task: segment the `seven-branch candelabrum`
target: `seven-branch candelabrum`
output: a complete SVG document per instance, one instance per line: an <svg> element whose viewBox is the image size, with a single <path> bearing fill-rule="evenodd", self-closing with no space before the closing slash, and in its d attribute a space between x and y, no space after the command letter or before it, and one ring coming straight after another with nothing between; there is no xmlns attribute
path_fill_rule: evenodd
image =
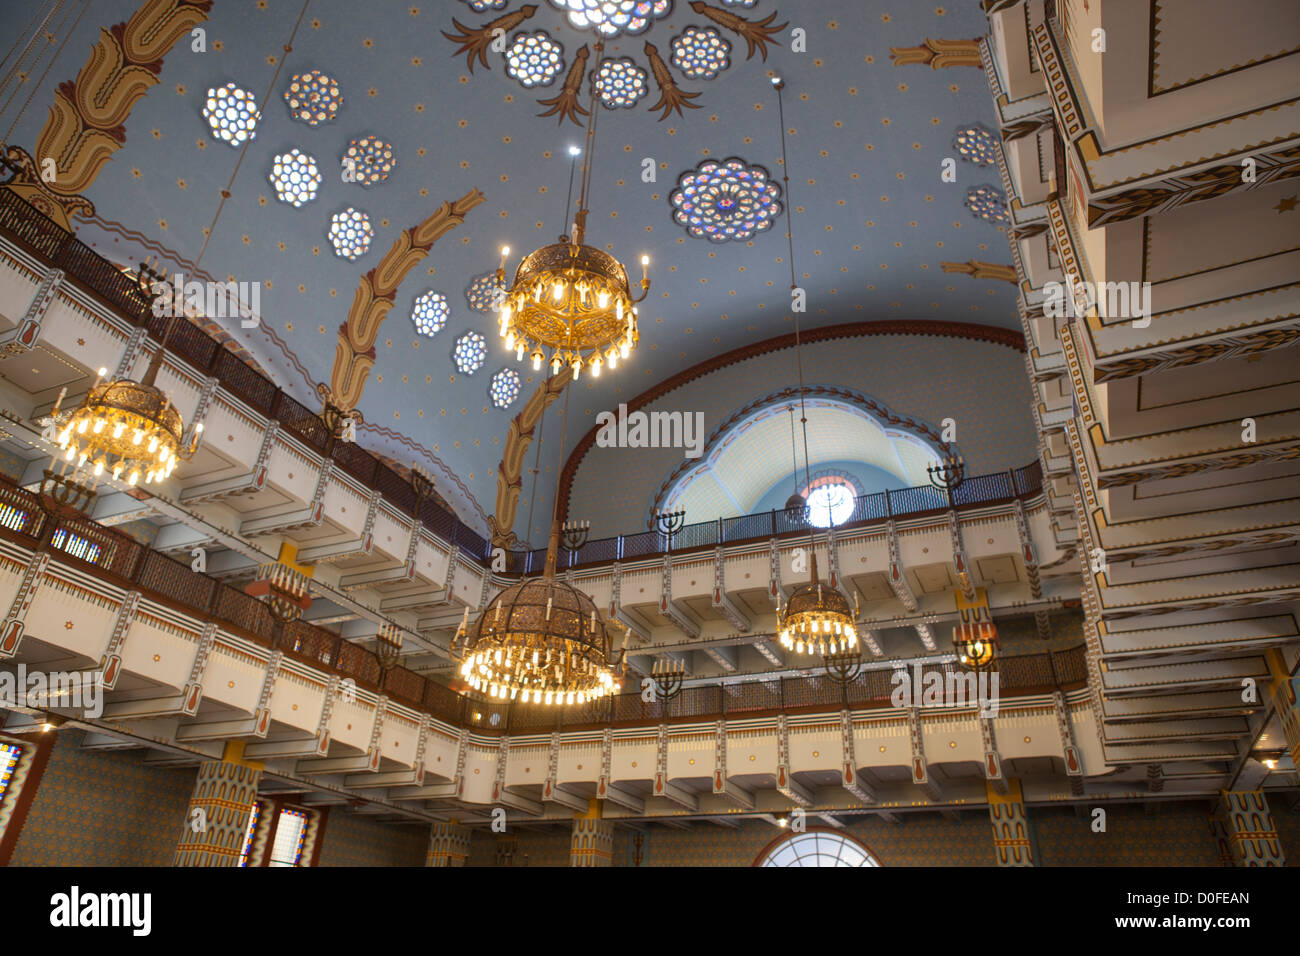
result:
<svg viewBox="0 0 1300 956"><path fill-rule="evenodd" d="M400 663L402 654L402 631L400 627L390 622L384 622L376 636L376 652L380 666L385 673L397 667Z"/></svg>
<svg viewBox="0 0 1300 956"><path fill-rule="evenodd" d="M651 676L658 698L664 701L670 701L680 694L685 676L685 667L682 661L674 659L659 659L653 663Z"/></svg>
<svg viewBox="0 0 1300 956"><path fill-rule="evenodd" d="M997 654L999 642L996 626L992 621L984 621L964 622L954 627L953 632L954 649L960 664L977 672L991 664Z"/></svg>
<svg viewBox="0 0 1300 956"><path fill-rule="evenodd" d="M590 520L578 521L565 521L561 528L562 534L561 542L563 547L570 552L575 552L584 546L588 541L590 530Z"/></svg>
<svg viewBox="0 0 1300 956"><path fill-rule="evenodd" d="M666 512L660 509L656 509L654 516L656 528L660 533L666 537L670 548L674 536L684 527L685 511L681 510L670 512Z"/></svg>
<svg viewBox="0 0 1300 956"><path fill-rule="evenodd" d="M259 569L258 576L251 589L258 596L262 597L276 619L285 624L300 619L305 608L310 604L308 578L300 572L281 563L263 564Z"/></svg>
<svg viewBox="0 0 1300 956"><path fill-rule="evenodd" d="M862 672L862 661L859 650L855 646L852 650L846 649L826 654L824 659L827 675L830 679L841 685L846 685L854 680Z"/></svg>
<svg viewBox="0 0 1300 956"><path fill-rule="evenodd" d="M929 482L935 487L950 493L958 488L963 482L965 478L965 463L962 455L950 454L926 467Z"/></svg>

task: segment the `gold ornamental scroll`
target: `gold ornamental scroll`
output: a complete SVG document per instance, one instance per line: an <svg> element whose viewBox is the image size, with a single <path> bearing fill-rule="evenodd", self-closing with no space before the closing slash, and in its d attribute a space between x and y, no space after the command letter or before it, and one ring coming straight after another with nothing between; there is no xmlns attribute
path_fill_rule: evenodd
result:
<svg viewBox="0 0 1300 956"><path fill-rule="evenodd" d="M342 411L352 411L360 401L369 373L375 362L374 346L380 327L394 303L396 291L407 274L426 257L431 247L441 236L464 222L464 217L471 209L485 201L485 196L476 187L455 202L445 202L421 223L402 232L377 266L362 276L346 321L340 326L329 390L333 403Z"/></svg>

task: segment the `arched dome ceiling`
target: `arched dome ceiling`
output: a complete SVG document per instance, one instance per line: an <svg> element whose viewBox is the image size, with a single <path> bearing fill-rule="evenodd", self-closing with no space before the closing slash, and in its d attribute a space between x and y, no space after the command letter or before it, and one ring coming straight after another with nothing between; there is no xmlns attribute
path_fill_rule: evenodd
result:
<svg viewBox="0 0 1300 956"><path fill-rule="evenodd" d="M502 243L524 253L563 232L570 145L583 141L578 125L539 116L594 33L576 29L556 0L472 0L359 5L351 0L312 0L288 54L282 49L303 6L295 0L214 1L207 17L205 53L183 38L166 56L157 83L125 122L125 141L88 191L97 215L78 229L103 254L122 263L160 255L162 269L189 272L240 153L212 136L201 113L208 89L234 83L254 93L264 112L201 264L210 276L262 282L259 328L225 327L295 397L316 408L315 383L329 381L339 334L362 275L377 265L402 230L477 187L485 197L402 281L375 343L376 360L361 400L361 442L398 460L440 461L439 488L476 525L495 500L496 468L509 423L540 382L501 348L492 315L471 310L465 295L474 278L496 267ZM854 0L661 3L663 13L641 35L611 37L605 55L622 60L631 93L642 70L649 92L631 108L601 111L589 239L633 265L643 252L651 256L653 287L642 309L640 350L615 374L579 382L577 407L607 408L712 355L789 330L789 277L783 222L744 241L720 243L693 237L674 220L668 198L679 176L733 155L780 176L780 147L770 70L784 74L798 266L808 298L807 325L887 318L947 318L1017 328L1013 285L944 274L941 262L1006 261L1003 228L974 217L963 201L973 186L998 186L996 171L960 160L953 136L971 123L995 127L985 77L979 68L933 69L923 56L896 67L889 48L921 48L928 39L969 40L986 30L978 4L891 4ZM504 55L489 49L472 65L442 33L458 34L453 17L470 30L530 9L533 15L506 26L505 37L543 32L562 48L563 70L548 86L527 88L506 73ZM9 141L32 148L58 83L73 78L103 28L129 19L141 0L104 0L93 4L38 87ZM293 75L321 69L337 82L343 103L333 118L314 126L294 119L282 96ZM323 178L315 198L298 207L278 200L268 178L275 157L296 148L314 158ZM366 187L341 181L340 160L351 141L367 135L392 145L394 165L384 182ZM353 261L333 254L327 234L332 216L351 207L368 213L375 235L369 250ZM446 298L445 325L431 338L419 333L410 315L417 298L433 290ZM487 362L473 374L458 373L451 354L458 339L472 329L486 336ZM648 109L661 95L654 73L662 64L672 89L701 94L664 118ZM488 394L494 373L505 367L521 371L520 398L502 410ZM707 35L690 49L696 58L673 64L674 41L693 27ZM733 24L753 35L768 16L767 27L788 26L753 52ZM957 157L957 183L940 182L941 161ZM806 53L790 50L794 28L805 31ZM730 44L724 65L709 30Z"/></svg>
<svg viewBox="0 0 1300 956"><path fill-rule="evenodd" d="M731 423L710 441L698 463L682 469L660 500L664 510L686 510L688 523L751 513L773 485L797 472L802 486L804 454L799 404L794 402L794 437L799 468L791 456L791 403L789 399L770 403ZM895 428L887 428L867 412L844 399L812 395L806 401L808 456L811 472L831 462L858 462L881 469L894 479L900 488L926 483L926 466L940 455L926 440Z"/></svg>

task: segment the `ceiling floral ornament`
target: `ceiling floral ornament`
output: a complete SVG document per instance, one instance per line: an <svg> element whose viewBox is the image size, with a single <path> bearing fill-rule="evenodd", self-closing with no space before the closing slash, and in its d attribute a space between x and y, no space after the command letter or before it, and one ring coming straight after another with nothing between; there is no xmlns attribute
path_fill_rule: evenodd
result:
<svg viewBox="0 0 1300 956"><path fill-rule="evenodd" d="M649 77L645 70L635 64L630 57L604 59L596 73L596 85L602 104L608 109L633 108L648 92Z"/></svg>
<svg viewBox="0 0 1300 956"><path fill-rule="evenodd" d="M679 13L688 8L711 23L690 25L675 38L667 38L669 63L649 38L643 45L644 64L632 55L601 61L597 81L603 106L630 109L649 96L651 78L660 94L646 109L659 114L659 122L688 108L699 109L701 92L681 89L677 76L692 80L715 79L734 65L731 42L723 34L732 33L746 43L746 60L758 55L763 59L787 23L775 24L776 11L762 18L742 16L727 8L749 9L758 0L722 0L724 7L696 0L675 5ZM531 2L475 27L451 20L456 32L443 31L443 36L457 46L453 56L464 55L471 74L478 64L490 69L489 51L502 56L504 71L528 87L549 85L563 68L560 44L544 31L517 35L504 50L498 40L541 12L562 16L567 27L594 34L599 43L611 38L650 35L674 10L674 0L547 0L547 6ZM537 115L581 126L589 111L579 100L592 51L585 43L574 54L558 93L537 103L547 109ZM476 13L505 8L509 3L490 4L464 0ZM516 49L522 36L545 37L528 50Z"/></svg>
<svg viewBox="0 0 1300 956"><path fill-rule="evenodd" d="M322 180L315 158L302 152L297 148L293 148L287 153L276 155L268 178L280 201L299 207L315 199Z"/></svg>
<svg viewBox="0 0 1300 956"><path fill-rule="evenodd" d="M506 292L494 272L487 272L473 278L465 291L465 295L468 305L473 311L486 314L498 310Z"/></svg>
<svg viewBox="0 0 1300 956"><path fill-rule="evenodd" d="M953 147L964 160L980 166L994 166L997 161L996 142L991 134L981 126L971 124L959 128L954 136Z"/></svg>
<svg viewBox="0 0 1300 956"><path fill-rule="evenodd" d="M564 59L563 46L543 30L532 33L518 33L505 51L506 72L526 88L549 86L564 69Z"/></svg>
<svg viewBox="0 0 1300 956"><path fill-rule="evenodd" d="M334 119L343 102L338 82L317 69L292 77L283 97L293 118L314 127Z"/></svg>
<svg viewBox="0 0 1300 956"><path fill-rule="evenodd" d="M385 181L395 166L394 150L392 145L376 136L365 136L351 140L341 160L345 181L355 182L363 186L370 186Z"/></svg>
<svg viewBox="0 0 1300 956"><path fill-rule="evenodd" d="M965 204L975 217L991 223L998 224L1010 222L1005 197L1001 191L991 186L981 185L968 190L965 200Z"/></svg>
<svg viewBox="0 0 1300 956"><path fill-rule="evenodd" d="M705 238L715 242L745 241L769 228L782 211L781 188L763 167L746 163L743 159L733 157L722 161L707 160L681 174L669 198L675 222L695 238Z"/></svg>
<svg viewBox="0 0 1300 956"><path fill-rule="evenodd" d="M690 79L714 79L730 66L731 45L716 29L690 26L679 36L673 39L671 45L673 66Z"/></svg>

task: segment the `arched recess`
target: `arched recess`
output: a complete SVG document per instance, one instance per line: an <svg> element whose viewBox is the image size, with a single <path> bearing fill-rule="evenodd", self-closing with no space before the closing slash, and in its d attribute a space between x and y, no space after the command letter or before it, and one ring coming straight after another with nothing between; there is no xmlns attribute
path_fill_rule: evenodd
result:
<svg viewBox="0 0 1300 956"><path fill-rule="evenodd" d="M975 381L983 388L1006 391L1022 380L1024 338L1021 333L983 325L952 321L879 319L813 328L801 334L805 350L817 344L862 339L887 345L894 342L906 350L934 345L939 357L929 357L950 381L926 385L930 400L917 403L931 408L928 420L937 421L963 405L948 402L948 396L960 399L950 382L957 382L965 390ZM680 389L687 389L713 375L794 348L796 335L792 332L725 352L668 377L625 402L629 413L652 407ZM1026 414L1020 422L984 415L982 433L967 451L969 458L992 439L1007 445L1015 441L1031 447L1036 440L1032 420ZM567 457L560 482L560 516L569 516L575 478L589 453L595 449L599 425L593 424ZM890 369L912 369L917 357L905 355L900 349L886 348L894 364ZM989 464L988 470L1009 467L1012 461L1005 456ZM867 361L862 374L874 377L878 367ZM1033 453L1014 456L1021 464ZM971 436L967 432L962 443L971 446ZM648 494L636 496L642 502L652 497ZM1004 347L1010 354L999 354Z"/></svg>
<svg viewBox="0 0 1300 956"><path fill-rule="evenodd" d="M689 522L749 513L775 484L798 472L801 488L804 454L799 393L786 389L767 395L737 410L710 435L699 459L684 459L661 483L652 507L666 511L685 510ZM939 430L930 424L896 414L883 403L861 392L839 386L813 385L806 388L803 404L806 409L809 457L813 471L828 462L852 461L875 467L893 477L898 488L926 483L925 466L943 455L957 451L956 446L943 442ZM791 423L799 463L796 470L791 457Z"/></svg>
<svg viewBox="0 0 1300 956"><path fill-rule="evenodd" d="M825 827L809 827L805 832L783 834L772 841L755 857L752 867L819 866L852 867L881 867L879 859L865 844L844 832Z"/></svg>

